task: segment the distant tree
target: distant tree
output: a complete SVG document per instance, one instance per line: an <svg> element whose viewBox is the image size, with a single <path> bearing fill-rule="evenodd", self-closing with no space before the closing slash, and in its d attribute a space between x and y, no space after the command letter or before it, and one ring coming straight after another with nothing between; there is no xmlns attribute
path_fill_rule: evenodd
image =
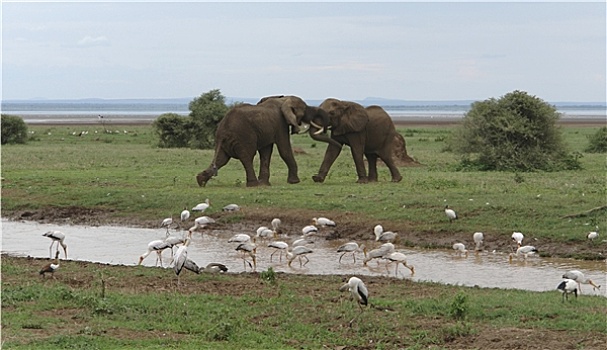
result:
<svg viewBox="0 0 607 350"><path fill-rule="evenodd" d="M163 148L180 147L188 147L200 149L206 149L213 148L216 129L218 124L227 112L230 107L226 106L225 102L225 98L221 93L219 89L214 89L193 100L189 104L190 115L186 116L182 116L172 113L164 114L157 118L153 124L155 131L159 138L158 146Z"/></svg>
<svg viewBox="0 0 607 350"><path fill-rule="evenodd" d="M27 126L21 117L10 115L5 114L1 114L1 118L0 122L1 126L1 144L24 144L27 140Z"/></svg>
<svg viewBox="0 0 607 350"><path fill-rule="evenodd" d="M191 137L190 141L191 147L195 148L206 149L213 148L216 130L219 123L225 115L229 108L225 103L225 98L221 93L219 89L215 89L203 94L189 103L191 122L189 126L191 131Z"/></svg>
<svg viewBox="0 0 607 350"><path fill-rule="evenodd" d="M598 129L593 135L588 136L589 144L584 151L590 153L607 153L607 126Z"/></svg>
<svg viewBox="0 0 607 350"><path fill-rule="evenodd" d="M514 91L498 99L493 98L483 101L473 103L469 112L464 116L462 124L455 130L449 142L450 149L462 155L462 165L482 170L529 171L540 170L552 171L566 169L573 169L581 167L578 160L568 153L561 132L556 123L560 117L555 108L542 100L523 91Z"/></svg>

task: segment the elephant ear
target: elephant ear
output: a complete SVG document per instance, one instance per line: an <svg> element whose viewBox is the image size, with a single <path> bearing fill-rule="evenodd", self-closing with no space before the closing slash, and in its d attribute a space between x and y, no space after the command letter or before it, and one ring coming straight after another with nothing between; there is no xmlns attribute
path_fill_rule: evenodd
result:
<svg viewBox="0 0 607 350"><path fill-rule="evenodd" d="M330 113L331 123L333 126L332 131L332 135L338 136L350 133L355 133L362 132L368 124L368 115L365 110L364 107L356 103L350 102L342 102L342 107L339 113Z"/></svg>
<svg viewBox="0 0 607 350"><path fill-rule="evenodd" d="M284 117L287 121L289 125L295 126L299 125L299 121L305 114L307 105L300 98L293 96L283 97L284 101L281 106L281 111ZM298 117L299 114L302 117Z"/></svg>

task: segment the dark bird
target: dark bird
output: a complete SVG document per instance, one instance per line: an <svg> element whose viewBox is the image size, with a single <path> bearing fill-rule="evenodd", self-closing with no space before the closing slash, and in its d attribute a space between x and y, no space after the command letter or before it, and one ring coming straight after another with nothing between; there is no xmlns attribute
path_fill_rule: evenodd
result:
<svg viewBox="0 0 607 350"><path fill-rule="evenodd" d="M44 233L43 236L50 238L52 240L51 244L49 248L49 257L52 257L52 248L55 243L57 243L57 251L59 250L59 246L60 244L63 249L65 254L65 258L67 259L67 243L66 245L64 241L65 239L65 235L63 232L55 230L51 230Z"/></svg>
<svg viewBox="0 0 607 350"><path fill-rule="evenodd" d="M219 263L210 263L205 266L207 267L201 267L199 271L201 272L212 273L216 273L227 272L228 268L223 264Z"/></svg>
<svg viewBox="0 0 607 350"><path fill-rule="evenodd" d="M60 265L59 262L59 256L60 252L56 250L56 253L54 261L42 267L42 268L39 272L39 273L43 279L44 278L46 273L50 273L53 278L55 278L54 276L54 272L58 269Z"/></svg>

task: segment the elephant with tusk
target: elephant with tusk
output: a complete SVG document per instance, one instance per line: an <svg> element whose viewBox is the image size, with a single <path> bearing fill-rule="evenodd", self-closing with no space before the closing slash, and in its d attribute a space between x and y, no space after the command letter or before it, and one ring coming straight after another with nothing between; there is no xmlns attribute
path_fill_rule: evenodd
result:
<svg viewBox="0 0 607 350"><path fill-rule="evenodd" d="M328 98L320 105L319 109L328 114L332 140L327 147L324 158L317 175L312 176L315 182L323 182L332 165L340 153L344 144L350 146L358 177L357 183L377 182L378 178L377 169L377 159L380 158L389 168L393 182L401 181L402 177L393 159L393 141L397 133L391 117L380 107L374 106L364 107L357 103ZM311 124L309 132L313 139L317 139L313 135L320 130L319 125ZM369 166L369 172L367 176L363 156L367 158ZM321 119L312 119L316 121Z"/></svg>
<svg viewBox="0 0 607 350"><path fill-rule="evenodd" d="M219 170L232 158L239 159L245 170L247 187L262 185L270 185L270 161L275 143L280 156L287 166L288 170L287 182L292 184L300 182L297 166L291 146L289 128L292 133L299 133L301 127L314 119L312 138L324 142L332 142L326 132L329 123L328 116L318 108L309 106L300 98L296 96L270 96L261 99L256 105L244 104L233 107L219 123L216 133L214 158L208 168L196 175L198 186L204 186L212 177L217 176ZM259 177L258 178L253 167L253 159L258 152L260 157Z"/></svg>

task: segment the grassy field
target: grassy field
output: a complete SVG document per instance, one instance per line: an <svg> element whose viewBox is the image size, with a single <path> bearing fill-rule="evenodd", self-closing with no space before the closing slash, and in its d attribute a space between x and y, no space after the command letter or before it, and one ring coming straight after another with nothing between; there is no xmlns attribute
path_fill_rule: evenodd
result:
<svg viewBox="0 0 607 350"><path fill-rule="evenodd" d="M563 133L572 151L580 154L583 170L551 173L459 172L455 155L443 151L450 126L401 127L409 152L422 166L401 168L404 178L399 184L390 183L388 169L381 167L379 183L358 185L349 151L345 150L322 185L311 181L320 164L325 147L304 135L293 136L293 144L305 152L297 155L301 184L286 184L286 168L276 153L273 157L271 187L245 188L243 167L234 159L204 188L197 187L194 176L209 165L213 151L155 148L151 126L117 126L112 134L103 133L101 126L30 126L31 141L24 145L2 146L2 216L36 218L36 212L86 213L88 221L156 227L161 219L210 198L212 206L205 214L222 219L221 206L235 202L243 208L242 214L229 216L234 221L260 220L280 215L293 233L313 216L336 217L343 236L368 239L373 226L379 222L407 237L401 244L443 246L481 230L487 234L495 247L508 246L511 231L520 231L542 246L543 254L605 259L605 242L586 243L586 234L597 226L602 236L606 227L604 210L586 216L563 218L606 204L605 154L583 154L589 136L599 127L566 126ZM605 349L607 306L603 297L584 296L563 304L557 291L539 293L511 290L468 288L377 277L366 278L374 307L365 311L349 328L348 321L358 315L358 308L338 291L345 276L308 276L262 273L217 275L183 275L183 286L176 288L173 274L161 268L142 268L64 261L56 279L42 280L36 273L47 260L2 256L2 346L8 349L130 349L134 348L225 349L393 349L397 348L546 349ZM461 218L451 225L442 212L446 203L455 208ZM80 222L75 215L67 222ZM85 129L89 135L76 136Z"/></svg>

